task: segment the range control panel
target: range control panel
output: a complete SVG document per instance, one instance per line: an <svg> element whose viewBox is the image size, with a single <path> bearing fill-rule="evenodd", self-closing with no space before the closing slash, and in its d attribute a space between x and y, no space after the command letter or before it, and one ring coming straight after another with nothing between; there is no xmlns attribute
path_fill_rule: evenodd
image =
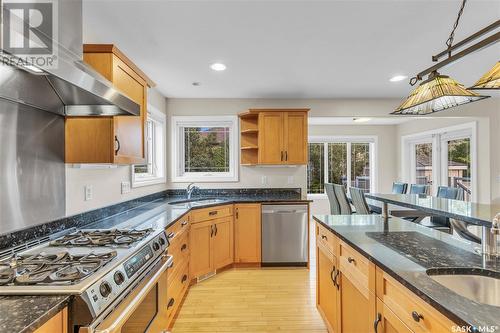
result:
<svg viewBox="0 0 500 333"><path fill-rule="evenodd" d="M112 270L106 273L104 277L89 287L81 296L93 311L92 315L94 319L101 313L116 299L131 286L140 274L152 264L153 264L158 257L164 253L169 244L164 231L138 249L134 249L134 253L122 264L119 265Z"/></svg>

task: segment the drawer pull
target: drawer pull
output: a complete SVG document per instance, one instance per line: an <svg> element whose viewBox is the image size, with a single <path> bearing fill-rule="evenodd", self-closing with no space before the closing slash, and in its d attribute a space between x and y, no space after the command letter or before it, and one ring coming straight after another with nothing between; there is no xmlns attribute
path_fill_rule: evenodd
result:
<svg viewBox="0 0 500 333"><path fill-rule="evenodd" d="M382 318L381 314L379 312L377 315L376 321L375 319L373 326L374 326L374 332L377 333L378 333L378 325L380 322Z"/></svg>
<svg viewBox="0 0 500 333"><path fill-rule="evenodd" d="M186 226L188 222L187 221L183 221L181 224L181 226Z"/></svg>
<svg viewBox="0 0 500 333"><path fill-rule="evenodd" d="M213 216L218 214L218 211L210 211L209 214L209 216Z"/></svg>
<svg viewBox="0 0 500 333"><path fill-rule="evenodd" d="M417 311L413 311L412 314L412 318L413 318L415 322L420 322L421 319L424 319L423 315L419 314Z"/></svg>
<svg viewBox="0 0 500 333"><path fill-rule="evenodd" d="M182 251L186 250L187 246L187 244L183 244L181 247L181 251Z"/></svg>
<svg viewBox="0 0 500 333"><path fill-rule="evenodd" d="M174 234L176 233L172 232L168 234L167 238L171 239L176 235Z"/></svg>
<svg viewBox="0 0 500 333"><path fill-rule="evenodd" d="M325 240L327 240L327 236L323 235L321 235L321 238Z"/></svg>
<svg viewBox="0 0 500 333"><path fill-rule="evenodd" d="M185 274L184 274L181 280L181 283L184 283L187 279L187 275Z"/></svg>
<svg viewBox="0 0 500 333"><path fill-rule="evenodd" d="M347 259L349 263L354 263L357 261L353 258L351 257L347 257L349 258Z"/></svg>
<svg viewBox="0 0 500 333"><path fill-rule="evenodd" d="M173 306L175 302L174 298L171 298L168 303L167 308L167 309Z"/></svg>

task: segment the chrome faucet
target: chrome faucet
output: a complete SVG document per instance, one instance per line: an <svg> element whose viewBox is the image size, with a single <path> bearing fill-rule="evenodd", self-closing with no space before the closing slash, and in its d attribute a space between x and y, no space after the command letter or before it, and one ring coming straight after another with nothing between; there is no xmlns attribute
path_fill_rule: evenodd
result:
<svg viewBox="0 0 500 333"><path fill-rule="evenodd" d="M186 191L187 199L190 200L193 192L198 189L200 188L196 186L195 187L194 183L191 183L187 186Z"/></svg>
<svg viewBox="0 0 500 333"><path fill-rule="evenodd" d="M499 242L500 230L500 213L497 213L494 219L493 220L491 231L492 237L492 254L498 256L500 255L500 251L498 243Z"/></svg>
<svg viewBox="0 0 500 333"><path fill-rule="evenodd" d="M481 248L481 252L487 259L492 257L496 257L500 256L500 250L498 244L500 237L500 213L497 213L492 222L492 226L490 227L482 226Z"/></svg>

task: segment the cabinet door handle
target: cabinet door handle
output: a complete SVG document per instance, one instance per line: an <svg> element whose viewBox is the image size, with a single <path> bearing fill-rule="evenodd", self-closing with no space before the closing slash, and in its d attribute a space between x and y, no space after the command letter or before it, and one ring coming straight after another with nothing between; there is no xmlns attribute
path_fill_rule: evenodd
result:
<svg viewBox="0 0 500 333"><path fill-rule="evenodd" d="M334 279L335 284L337 288L338 291L340 287L340 286L338 282L337 281L340 271L341 270L336 270L336 273Z"/></svg>
<svg viewBox="0 0 500 333"><path fill-rule="evenodd" d="M412 313L412 317L415 322L419 322L422 319L424 319L423 315L419 314L417 311L413 311Z"/></svg>
<svg viewBox="0 0 500 333"><path fill-rule="evenodd" d="M173 261L166 267L168 268L172 268L174 264L174 261Z"/></svg>
<svg viewBox="0 0 500 333"><path fill-rule="evenodd" d="M285 151L285 161L289 160L288 159L287 151Z"/></svg>
<svg viewBox="0 0 500 333"><path fill-rule="evenodd" d="M186 250L187 246L187 244L183 244L181 247L181 251L182 251Z"/></svg>
<svg viewBox="0 0 500 333"><path fill-rule="evenodd" d="M281 151L281 156L280 160L283 161L284 160L283 155L283 151Z"/></svg>
<svg viewBox="0 0 500 333"><path fill-rule="evenodd" d="M377 313L377 317L375 321L374 322L373 327L374 325L374 332L377 333L378 333L378 325L380 322L382 318L380 317L382 317L380 313Z"/></svg>
<svg viewBox="0 0 500 333"><path fill-rule="evenodd" d="M181 280L181 283L184 283L187 279L187 275L185 274L184 274Z"/></svg>
<svg viewBox="0 0 500 333"><path fill-rule="evenodd" d="M176 235L174 234L176 233L172 232L168 234L167 238L171 239Z"/></svg>
<svg viewBox="0 0 500 333"><path fill-rule="evenodd" d="M209 216L213 216L218 214L218 211L210 211L209 214Z"/></svg>
<svg viewBox="0 0 500 333"><path fill-rule="evenodd" d="M116 135L115 138L116 147L115 151L115 155L117 155L121 147L120 142L117 137Z"/></svg>
<svg viewBox="0 0 500 333"><path fill-rule="evenodd" d="M236 219L240 218L239 217L239 210L240 209L236 208Z"/></svg>
<svg viewBox="0 0 500 333"><path fill-rule="evenodd" d="M334 275L335 271L336 273L336 268L334 265L330 274L331 279L335 287L337 286L336 283Z"/></svg>
<svg viewBox="0 0 500 333"><path fill-rule="evenodd" d="M186 226L188 222L187 221L183 221L181 224L181 226Z"/></svg>
<svg viewBox="0 0 500 333"><path fill-rule="evenodd" d="M167 308L167 309L173 306L175 302L174 298L171 298L168 303Z"/></svg>
<svg viewBox="0 0 500 333"><path fill-rule="evenodd" d="M349 258L347 259L349 263L354 263L357 261L353 258L351 257L347 257Z"/></svg>
<svg viewBox="0 0 500 333"><path fill-rule="evenodd" d="M215 236L217 236L217 230L218 232L217 225L216 224L214 225L215 229Z"/></svg>
<svg viewBox="0 0 500 333"><path fill-rule="evenodd" d="M211 230L210 237L212 238L214 233L214 229L212 224L211 226Z"/></svg>
<svg viewBox="0 0 500 333"><path fill-rule="evenodd" d="M321 235L321 238L325 240L327 240L327 236L323 235Z"/></svg>

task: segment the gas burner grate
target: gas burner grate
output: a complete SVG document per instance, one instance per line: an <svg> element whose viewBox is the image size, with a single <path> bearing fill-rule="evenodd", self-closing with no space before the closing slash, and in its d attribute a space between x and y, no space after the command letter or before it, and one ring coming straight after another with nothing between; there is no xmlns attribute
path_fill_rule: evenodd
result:
<svg viewBox="0 0 500 333"><path fill-rule="evenodd" d="M94 247L98 246L119 247L127 247L141 240L153 231L153 229L135 230L127 230L114 229L110 230L83 230L72 233L52 241L49 245L54 246L77 247Z"/></svg>
<svg viewBox="0 0 500 333"><path fill-rule="evenodd" d="M97 253L93 252L83 255L72 255L67 252L62 252L55 254L40 253L33 255L14 256L10 259L0 263L0 285L22 285L51 284L72 284L81 281L114 259L117 255L116 250L103 253Z"/></svg>

